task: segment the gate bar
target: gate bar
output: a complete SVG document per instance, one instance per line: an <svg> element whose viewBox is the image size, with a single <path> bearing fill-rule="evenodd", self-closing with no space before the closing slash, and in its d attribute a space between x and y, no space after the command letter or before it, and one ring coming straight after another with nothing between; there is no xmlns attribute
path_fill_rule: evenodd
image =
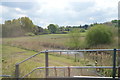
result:
<svg viewBox="0 0 120 80"><path fill-rule="evenodd" d="M47 78L49 74L48 69L48 53L46 49L45 56L45 77Z"/></svg>
<svg viewBox="0 0 120 80"><path fill-rule="evenodd" d="M80 70L85 69L94 69L98 68L105 69L112 69L114 67L110 66L52 66L46 68L50 69L56 69L57 72L57 69L67 69L68 67L72 69L82 69ZM44 69L47 67L39 67L35 68L30 72L21 78L24 78L34 72L35 70L40 69ZM118 69L118 67L115 68Z"/></svg>

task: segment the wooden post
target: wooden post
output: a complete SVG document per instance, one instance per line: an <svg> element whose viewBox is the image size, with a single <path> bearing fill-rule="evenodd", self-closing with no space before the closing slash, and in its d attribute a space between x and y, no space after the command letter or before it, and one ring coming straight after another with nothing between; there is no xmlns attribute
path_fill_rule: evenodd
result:
<svg viewBox="0 0 120 80"><path fill-rule="evenodd" d="M82 75L82 69L80 69L81 71L81 77Z"/></svg>
<svg viewBox="0 0 120 80"><path fill-rule="evenodd" d="M57 72L56 67L54 67L55 73L56 78L57 76Z"/></svg>
<svg viewBox="0 0 120 80"><path fill-rule="evenodd" d="M69 60L69 52L67 52L67 56Z"/></svg>
<svg viewBox="0 0 120 80"><path fill-rule="evenodd" d="M95 52L93 52L93 60L95 60Z"/></svg>
<svg viewBox="0 0 120 80"><path fill-rule="evenodd" d="M17 79L18 80L19 78L19 64L16 64L15 67L15 76Z"/></svg>
<svg viewBox="0 0 120 80"><path fill-rule="evenodd" d="M46 66L45 71L46 71L45 76L47 78L49 74L48 67L48 52L46 50L45 55L45 68Z"/></svg>
<svg viewBox="0 0 120 80"><path fill-rule="evenodd" d="M70 77L70 67L68 67L68 77Z"/></svg>
<svg viewBox="0 0 120 80"><path fill-rule="evenodd" d="M86 63L85 62L87 57L85 56L84 57L84 66ZM86 54L85 51L83 52L84 56Z"/></svg>
<svg viewBox="0 0 120 80"><path fill-rule="evenodd" d="M62 52L60 52L60 57L62 54Z"/></svg>
<svg viewBox="0 0 120 80"><path fill-rule="evenodd" d="M77 52L77 62L79 62L79 54Z"/></svg>
<svg viewBox="0 0 120 80"><path fill-rule="evenodd" d="M96 53L96 67L98 63L98 50Z"/></svg>
<svg viewBox="0 0 120 80"><path fill-rule="evenodd" d="M102 52L100 52L101 56L101 60L100 58L101 63L100 63L102 67L103 63L102 65ZM103 69L98 69L102 72L103 72Z"/></svg>
<svg viewBox="0 0 120 80"><path fill-rule="evenodd" d="M95 66L97 66L98 62L97 58L98 56L98 50L95 55L96 57L95 62ZM96 68L96 71L98 71L98 68Z"/></svg>
<svg viewBox="0 0 120 80"><path fill-rule="evenodd" d="M75 54L75 63L76 61L76 52Z"/></svg>
<svg viewBox="0 0 120 80"><path fill-rule="evenodd" d="M103 57L102 59L103 53L102 51L101 54L101 67L103 64L103 60L102 62Z"/></svg>
<svg viewBox="0 0 120 80"><path fill-rule="evenodd" d="M64 69L64 78L65 76L65 67Z"/></svg>

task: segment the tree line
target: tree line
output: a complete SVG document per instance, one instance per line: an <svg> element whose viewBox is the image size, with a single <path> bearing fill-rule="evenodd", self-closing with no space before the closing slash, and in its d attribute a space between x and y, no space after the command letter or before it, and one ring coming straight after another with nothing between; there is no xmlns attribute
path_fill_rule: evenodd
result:
<svg viewBox="0 0 120 80"><path fill-rule="evenodd" d="M3 25L2 23L2 37L10 37L25 36L39 35L44 34L63 34L68 33L68 32L73 30L74 29L79 29L81 33L82 32L86 32L84 31L91 27L95 25L97 25L97 23L92 24L88 25L86 24L82 26L81 25L77 26L60 26L56 24L49 24L45 29L37 25L33 24L32 20L29 19L29 17L21 17L21 18L10 20L5 21ZM111 21L111 22L117 25L116 22L117 24L117 20L115 20Z"/></svg>
<svg viewBox="0 0 120 80"><path fill-rule="evenodd" d="M29 19L29 17L21 17L21 18L10 20L5 21L3 25L2 23L2 37L12 37L23 36L27 35L31 36L34 35L49 34L57 34L55 33L59 34L66 33L72 29L73 28L79 28L83 26L72 26L74 27L69 26L63 27L65 26L60 27L56 24L49 24L45 29L37 25L33 24L32 20ZM86 24L85 27L86 29ZM84 26L83 27L84 29Z"/></svg>
<svg viewBox="0 0 120 80"><path fill-rule="evenodd" d="M25 35L27 33L35 33L37 31L37 27L33 24L32 20L31 20L27 17L22 17L18 19L9 20L5 21L3 25L2 23L2 36L5 37L13 37Z"/></svg>

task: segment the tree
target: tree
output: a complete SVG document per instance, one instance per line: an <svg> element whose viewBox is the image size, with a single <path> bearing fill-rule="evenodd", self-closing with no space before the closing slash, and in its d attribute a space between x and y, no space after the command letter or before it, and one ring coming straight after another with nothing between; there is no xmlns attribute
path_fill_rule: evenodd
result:
<svg viewBox="0 0 120 80"><path fill-rule="evenodd" d="M49 29L50 33L56 33L58 29L58 25L50 24L48 26L48 31Z"/></svg>
<svg viewBox="0 0 120 80"><path fill-rule="evenodd" d="M36 35L40 34L39 33L39 26L35 25L34 26L32 29L32 33Z"/></svg>
<svg viewBox="0 0 120 80"><path fill-rule="evenodd" d="M81 24L79 27L80 28L82 28Z"/></svg>
<svg viewBox="0 0 120 80"><path fill-rule="evenodd" d="M43 34L49 34L51 32L47 29L43 29Z"/></svg>
<svg viewBox="0 0 120 80"><path fill-rule="evenodd" d="M43 32L43 28L38 26L38 32L41 33Z"/></svg>
<svg viewBox="0 0 120 80"><path fill-rule="evenodd" d="M86 35L86 39L88 46L95 46L105 44L110 44L112 42L113 36L112 30L109 30L111 29L107 26L103 25L95 25L95 26L90 28L87 33Z"/></svg>
<svg viewBox="0 0 120 80"><path fill-rule="evenodd" d="M65 31L70 31L72 27L70 26L66 26Z"/></svg>
<svg viewBox="0 0 120 80"><path fill-rule="evenodd" d="M87 29L89 27L86 23L83 27L85 29Z"/></svg>
<svg viewBox="0 0 120 80"><path fill-rule="evenodd" d="M63 32L65 29L64 25L63 27L62 25L60 28L59 26L59 31Z"/></svg>
<svg viewBox="0 0 120 80"><path fill-rule="evenodd" d="M22 36L27 33L36 33L37 29L37 27L33 24L32 20L31 20L27 17L22 17L18 19L8 20L4 22L6 23L2 24L2 33L3 37L13 37Z"/></svg>
<svg viewBox="0 0 120 80"><path fill-rule="evenodd" d="M58 28L59 32L58 30L59 33L64 33L65 29L65 28L66 27L62 26Z"/></svg>
<svg viewBox="0 0 120 80"><path fill-rule="evenodd" d="M69 49L76 49L76 50L80 48L80 31L77 29L73 29L73 30L69 32L69 38L70 36L68 44Z"/></svg>
<svg viewBox="0 0 120 80"><path fill-rule="evenodd" d="M35 31L33 29L35 26L32 21L33 20L31 20L27 17L22 17L18 19L20 21L21 25L21 26L25 31L26 32L30 32Z"/></svg>
<svg viewBox="0 0 120 80"><path fill-rule="evenodd" d="M113 20L111 21L114 26L117 27L118 27L120 20Z"/></svg>
<svg viewBox="0 0 120 80"><path fill-rule="evenodd" d="M5 24L2 25L2 31L3 35L2 33L3 37L12 37L19 36L24 34L24 32L21 28L21 26L18 20L16 19L12 20L5 21Z"/></svg>
<svg viewBox="0 0 120 80"><path fill-rule="evenodd" d="M114 23L118 23L118 20L113 20L110 22Z"/></svg>

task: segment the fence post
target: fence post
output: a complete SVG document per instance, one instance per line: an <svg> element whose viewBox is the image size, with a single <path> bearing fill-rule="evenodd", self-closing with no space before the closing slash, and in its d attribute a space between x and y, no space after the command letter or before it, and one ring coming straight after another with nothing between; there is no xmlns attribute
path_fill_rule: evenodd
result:
<svg viewBox="0 0 120 80"><path fill-rule="evenodd" d="M112 76L114 80L116 76L116 49L114 49L113 58L113 75Z"/></svg>
<svg viewBox="0 0 120 80"><path fill-rule="evenodd" d="M62 54L62 52L60 52L60 57Z"/></svg>
<svg viewBox="0 0 120 80"><path fill-rule="evenodd" d="M67 52L67 57L69 60L69 52Z"/></svg>
<svg viewBox="0 0 120 80"><path fill-rule="evenodd" d="M76 52L75 54L75 63L76 61Z"/></svg>
<svg viewBox="0 0 120 80"><path fill-rule="evenodd" d="M64 69L64 78L65 76L65 67Z"/></svg>
<svg viewBox="0 0 120 80"><path fill-rule="evenodd" d="M48 67L48 53L46 49L45 56L45 77L47 78L49 74Z"/></svg>
<svg viewBox="0 0 120 80"><path fill-rule="evenodd" d="M70 67L68 67L68 77L70 77Z"/></svg>
<svg viewBox="0 0 120 80"><path fill-rule="evenodd" d="M55 73L56 78L57 76L57 72L56 67L54 67Z"/></svg>
<svg viewBox="0 0 120 80"><path fill-rule="evenodd" d="M96 57L95 64L97 67L98 63L98 50L96 53Z"/></svg>
<svg viewBox="0 0 120 80"><path fill-rule="evenodd" d="M18 80L19 76L19 64L16 64L15 67L15 78L17 78L17 80Z"/></svg>

